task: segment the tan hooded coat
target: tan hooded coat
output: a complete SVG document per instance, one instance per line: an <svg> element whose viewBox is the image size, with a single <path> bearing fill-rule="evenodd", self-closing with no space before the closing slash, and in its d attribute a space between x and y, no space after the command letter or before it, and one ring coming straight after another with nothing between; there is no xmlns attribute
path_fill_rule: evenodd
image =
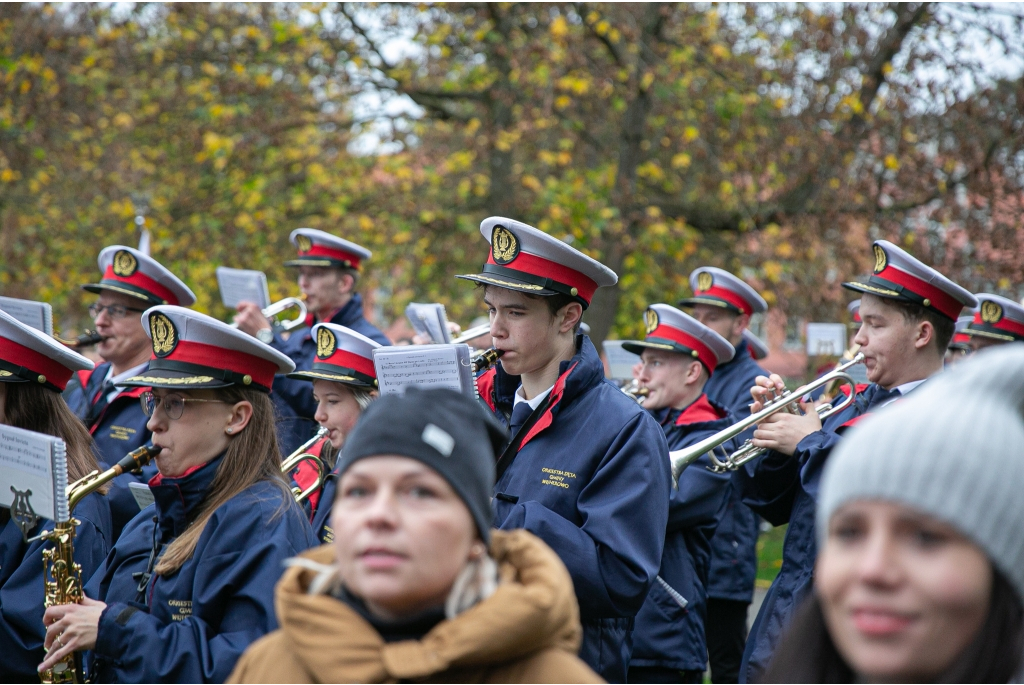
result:
<svg viewBox="0 0 1024 685"><path fill-rule="evenodd" d="M316 572L296 566L286 572L276 587L276 607L280 628L251 645L236 665L228 683L421 682L520 683L601 683L602 679L576 656L581 638L579 611L569 574L556 554L539 539L524 531L492 531L491 554L499 564L502 581L493 595L451 620L442 621L420 640L386 644L376 630L347 605L331 596L306 594ZM333 562L334 548L328 544L303 555L324 565Z"/></svg>

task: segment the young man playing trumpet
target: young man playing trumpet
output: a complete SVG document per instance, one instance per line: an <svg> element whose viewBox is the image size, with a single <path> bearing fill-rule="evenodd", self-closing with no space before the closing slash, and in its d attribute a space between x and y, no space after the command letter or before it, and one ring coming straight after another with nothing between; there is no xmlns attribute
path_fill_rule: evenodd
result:
<svg viewBox="0 0 1024 685"><path fill-rule="evenodd" d="M636 619L633 650L627 681L657 683L702 682L708 655L705 640L708 576L711 563L711 539L725 511L730 488L730 475L709 470L710 462L706 455L684 471L671 495L664 551L658 576ZM649 392L643 406L661 423L671 450L686 448L730 426L733 422L726 410L711 402L705 393L706 384L718 366L733 359L735 350L727 340L683 312L665 304L654 304L644 313L648 336L642 341L624 342L623 349L642 355L638 380Z"/></svg>
<svg viewBox="0 0 1024 685"><path fill-rule="evenodd" d="M854 340L865 357L869 385L846 410L836 413L823 423L810 403L802 404L804 414L777 412L760 424L754 435L754 445L771 451L737 471L747 505L775 526L789 523L784 544L783 564L758 614L745 650L741 678L754 683L761 678L794 611L810 591L816 554L814 531L817 496L822 469L845 429L867 414L912 391L942 369L944 356L961 309L976 306L975 296L886 240L874 243L875 271L866 282L843 283L845 288L863 293L859 313L862 324ZM752 411L757 412L784 386L780 376L759 377L751 392L754 399Z"/></svg>
<svg viewBox="0 0 1024 685"><path fill-rule="evenodd" d="M328 323L344 326L382 345L391 345L385 335L363 317L363 300L356 290L361 265L372 253L361 246L320 230L301 228L291 232L290 239L299 252L296 258L285 262L285 266L299 268L298 284L310 313L307 317L307 328L293 333L286 341L274 333L271 323L254 303L240 303L234 320L240 329L290 357L299 371L308 371L314 363L317 349L316 341L312 336L312 328L317 323ZM278 434L283 454L290 454L313 435L317 427L314 417L317 409L307 382L278 375L274 383L272 396L279 415Z"/></svg>

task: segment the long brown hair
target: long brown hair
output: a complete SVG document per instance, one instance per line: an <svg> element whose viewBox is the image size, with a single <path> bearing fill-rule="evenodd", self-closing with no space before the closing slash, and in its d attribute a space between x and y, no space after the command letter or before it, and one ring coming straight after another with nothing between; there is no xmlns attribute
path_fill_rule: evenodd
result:
<svg viewBox="0 0 1024 685"><path fill-rule="evenodd" d="M60 394L41 385L30 383L2 383L5 390L4 412L7 425L61 438L66 444L69 483L79 479L100 467L93 451L93 439L84 425L70 409ZM105 486L99 491L106 492Z"/></svg>
<svg viewBox="0 0 1024 685"><path fill-rule="evenodd" d="M280 468L281 459L276 436L273 405L267 393L237 385L215 390L216 398L230 404L246 401L252 405L253 414L245 428L229 438L229 446L194 521L185 532L171 543L155 567L155 572L160 575L174 574L192 556L199 538L212 514L230 499L258 482L267 481L279 486L284 497L282 511L294 501Z"/></svg>
<svg viewBox="0 0 1024 685"><path fill-rule="evenodd" d="M1009 683L1020 668L1024 651L1024 607L1017 593L1003 575L996 571L986 620L972 642L937 681L941 683ZM831 638L825 622L820 599L813 593L798 610L789 628L784 635L764 676L759 682L770 683L859 683L859 677L842 657Z"/></svg>

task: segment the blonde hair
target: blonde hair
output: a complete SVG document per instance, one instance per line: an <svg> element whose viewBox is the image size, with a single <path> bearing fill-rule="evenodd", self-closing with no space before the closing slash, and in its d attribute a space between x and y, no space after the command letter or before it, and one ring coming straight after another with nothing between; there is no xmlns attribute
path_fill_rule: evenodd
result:
<svg viewBox="0 0 1024 685"><path fill-rule="evenodd" d="M218 399L231 404L246 401L252 405L253 413L245 428L230 438L230 443L196 518L184 533L170 543L154 569L156 574L165 576L177 572L185 562L193 556L197 542L212 514L230 499L258 482L268 481L280 487L283 498L280 512L293 502L293 497L280 469L281 460L276 436L273 405L268 395L258 390L235 386L215 390Z"/></svg>

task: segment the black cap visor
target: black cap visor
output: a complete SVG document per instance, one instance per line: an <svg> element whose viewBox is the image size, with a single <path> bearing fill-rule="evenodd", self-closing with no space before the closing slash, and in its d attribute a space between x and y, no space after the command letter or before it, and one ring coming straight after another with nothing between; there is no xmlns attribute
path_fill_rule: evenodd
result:
<svg viewBox="0 0 1024 685"><path fill-rule="evenodd" d="M722 299L711 296L693 296L695 297L685 298L678 301L678 305L684 307L692 307L696 305L709 305L725 309L733 313L738 314L742 313L740 309L734 305Z"/></svg>
<svg viewBox="0 0 1024 685"><path fill-rule="evenodd" d="M81 285L82 289L95 294L102 294L103 290L116 292L140 299L151 305L161 305L166 303L163 299L159 298L154 295L132 285L118 281L110 281L104 280L99 283Z"/></svg>
<svg viewBox="0 0 1024 685"><path fill-rule="evenodd" d="M320 256L305 256L283 262L283 265L287 267L294 267L309 266L331 268L329 267L340 268L353 268L351 262L347 260L338 260Z"/></svg>
<svg viewBox="0 0 1024 685"><path fill-rule="evenodd" d="M228 387L234 385L251 388L268 393L271 389L254 382L251 376L213 367L206 367L201 365L171 360L154 359L149 362L149 368L142 374L128 379L120 385L135 387L153 387L173 389L212 389Z"/></svg>
<svg viewBox="0 0 1024 685"><path fill-rule="evenodd" d="M1022 339L1004 331L995 329L982 324L980 325L973 324L962 331L965 335L983 337L1004 342L1016 342Z"/></svg>
<svg viewBox="0 0 1024 685"><path fill-rule="evenodd" d="M319 380L329 381L364 389L371 390L378 388L376 381L364 375L352 370L335 368L329 369L317 369L315 365L310 371L299 371L287 374L287 378L312 382Z"/></svg>

